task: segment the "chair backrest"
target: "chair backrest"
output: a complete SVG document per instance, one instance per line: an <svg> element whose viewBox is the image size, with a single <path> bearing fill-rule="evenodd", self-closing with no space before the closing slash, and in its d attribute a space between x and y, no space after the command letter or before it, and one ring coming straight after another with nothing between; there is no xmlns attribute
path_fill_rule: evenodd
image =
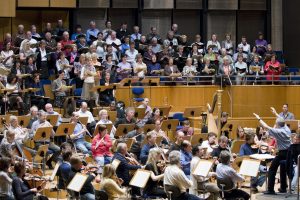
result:
<svg viewBox="0 0 300 200"><path fill-rule="evenodd" d="M51 85L47 84L44 84L43 86L44 92L46 97L48 97L52 100L54 100L54 95L52 91Z"/></svg>
<svg viewBox="0 0 300 200"><path fill-rule="evenodd" d="M181 191L180 191L179 187L172 185L165 185L167 184L164 185L165 191L166 193L169 198L173 199L179 197L181 195Z"/></svg>
<svg viewBox="0 0 300 200"><path fill-rule="evenodd" d="M95 190L95 199L98 200L108 200L108 196L106 192L103 190Z"/></svg>
<svg viewBox="0 0 300 200"><path fill-rule="evenodd" d="M132 88L132 93L135 95L139 96L143 94L144 92L144 88L142 87L134 87L136 88Z"/></svg>
<svg viewBox="0 0 300 200"><path fill-rule="evenodd" d="M232 191L230 190L234 189L234 185L233 181L229 178L218 178L217 176L217 186L218 186L220 190L225 191Z"/></svg>

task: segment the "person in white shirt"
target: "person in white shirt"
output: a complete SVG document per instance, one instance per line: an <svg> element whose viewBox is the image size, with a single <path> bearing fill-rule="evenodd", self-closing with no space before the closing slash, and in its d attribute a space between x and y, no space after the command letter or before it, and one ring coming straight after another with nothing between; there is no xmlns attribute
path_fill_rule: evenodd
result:
<svg viewBox="0 0 300 200"><path fill-rule="evenodd" d="M1 56L4 60L3 61L3 65L8 68L10 68L14 65L14 61L13 57L14 53L12 49L11 51L11 42L7 42L4 46L3 50L1 52Z"/></svg>
<svg viewBox="0 0 300 200"><path fill-rule="evenodd" d="M173 186L177 187L180 191L180 195L176 196L175 192L172 195L172 200L181 200L185 199L194 200L199 200L200 198L192 194L187 193L186 190L190 188L193 184L191 180L190 181L186 175L185 175L180 166L180 152L176 150L170 152L169 157L170 165L166 167L164 174L164 188L167 194L171 187Z"/></svg>
<svg viewBox="0 0 300 200"><path fill-rule="evenodd" d="M117 38L116 37L116 32L114 31L112 31L111 35L107 37L109 38L106 39L106 43L112 45L113 47L113 52L118 52L120 49L121 41ZM117 47L118 45L118 49Z"/></svg>
<svg viewBox="0 0 300 200"><path fill-rule="evenodd" d="M217 166L216 170L217 178L217 179L222 180L231 180L233 183L234 184L245 181L245 178L241 175L236 172L230 165L231 158L232 156L229 151L221 151L219 158L220 162ZM234 198L232 199L241 198L247 200L250 198L250 195L246 192L242 190L235 188L228 192L225 191L224 194L225 199L228 198Z"/></svg>
<svg viewBox="0 0 300 200"><path fill-rule="evenodd" d="M36 40L32 38L32 34L31 31L27 31L26 34L26 39L29 41L30 45L36 44L38 42ZM23 45L25 41L26 40L22 41L20 47L20 51L23 50ZM34 53L36 50L36 48L35 48L32 49Z"/></svg>
<svg viewBox="0 0 300 200"><path fill-rule="evenodd" d="M110 133L110 137L113 141L114 137L115 134L116 130L116 129L111 120L108 119L108 111L104 109L103 109L99 111L99 120L96 125L96 127L100 124L112 124L112 128Z"/></svg>
<svg viewBox="0 0 300 200"><path fill-rule="evenodd" d="M45 105L45 108L47 115L58 115L58 120L56 124L57 128L62 122L62 119L60 114L58 112L54 111L52 104L48 103Z"/></svg>
<svg viewBox="0 0 300 200"><path fill-rule="evenodd" d="M198 195L198 188L199 188L211 193L211 194L208 199L211 200L217 200L219 196L219 189L217 185L209 182L209 177L214 176L215 176L215 173L213 172L209 172L208 177L204 177L196 175L193 174L193 173L196 168L198 164L201 159L200 158L204 155L204 151L202 147L199 145L197 145L193 147L192 151L193 157L191 161L190 166L191 181L193 182L193 186L190 188L189 193L191 194Z"/></svg>
<svg viewBox="0 0 300 200"><path fill-rule="evenodd" d="M207 43L207 47L206 45L207 49L208 49L209 46L213 46L213 52L217 54L218 54L220 49L221 49L221 46L218 40L217 41L217 36L216 34L212 34L211 37L211 41L210 39Z"/></svg>
<svg viewBox="0 0 300 200"><path fill-rule="evenodd" d="M250 46L247 42L246 36L242 36L240 45L238 46L242 45L243 51L244 53L248 55L248 53L249 55L251 51Z"/></svg>
<svg viewBox="0 0 300 200"><path fill-rule="evenodd" d="M89 124L90 123L95 122L95 120L91 112L87 110L88 106L86 102L82 102L81 105L81 107L78 112L80 118L81 117L88 117L88 119L87 123Z"/></svg>
<svg viewBox="0 0 300 200"><path fill-rule="evenodd" d="M5 158L0 158L0 198L2 199L9 200L13 200L15 199L12 191L12 179L9 175L8 170L9 172L9 168L11 161L9 158L7 158L3 157Z"/></svg>
<svg viewBox="0 0 300 200"><path fill-rule="evenodd" d="M149 105L149 98L144 98L144 99L141 105L138 106L138 108L145 108L145 114L144 119L142 119L144 125L147 121L148 121L152 114L152 109Z"/></svg>
<svg viewBox="0 0 300 200"><path fill-rule="evenodd" d="M136 57L137 59L138 52L135 48L135 44L134 42L130 42L130 47L129 49L125 51L125 53L127 56L127 62L128 62L132 65L130 66L134 66L136 62L135 61Z"/></svg>
<svg viewBox="0 0 300 200"><path fill-rule="evenodd" d="M139 77L139 78L143 79L147 73L147 67L145 63L143 61L143 56L141 54L137 54L136 59L136 61L133 66L134 75ZM128 51L127 49L126 53Z"/></svg>
<svg viewBox="0 0 300 200"><path fill-rule="evenodd" d="M59 52L58 57L59 58L56 62L56 65L57 71L63 70L64 72L64 79L68 81L70 78L70 74L68 73L72 70L73 66L74 65L70 65L68 60L65 57L65 56L64 52Z"/></svg>
<svg viewBox="0 0 300 200"><path fill-rule="evenodd" d="M28 128L23 128L19 126L18 119L16 116L12 115L11 117L10 115L9 122L9 129L15 133L15 139L14 141L19 143L17 144L23 144L23 142L27 140L29 137L29 133L27 129ZM6 138L6 135L5 136Z"/></svg>
<svg viewBox="0 0 300 200"><path fill-rule="evenodd" d="M202 142L201 147L202 149L206 149L206 153L207 155L206 154L207 158L212 152L215 147L216 147L217 143L217 134L213 132L209 132L208 135L208 139Z"/></svg>

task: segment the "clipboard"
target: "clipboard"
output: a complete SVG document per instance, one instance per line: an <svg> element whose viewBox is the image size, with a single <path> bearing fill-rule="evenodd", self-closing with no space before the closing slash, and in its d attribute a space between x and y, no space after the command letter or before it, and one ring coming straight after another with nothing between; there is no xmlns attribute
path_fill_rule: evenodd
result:
<svg viewBox="0 0 300 200"><path fill-rule="evenodd" d="M120 124L117 128L115 136L121 137L125 135L129 132L134 130L135 124Z"/></svg>
<svg viewBox="0 0 300 200"><path fill-rule="evenodd" d="M115 169L116 170L121 162L120 160L116 159L114 159L111 163L111 164Z"/></svg>
<svg viewBox="0 0 300 200"><path fill-rule="evenodd" d="M52 126L56 126L56 123L57 125L59 115L55 114L51 115L53 114L48 114L46 119Z"/></svg>
<svg viewBox="0 0 300 200"><path fill-rule="evenodd" d="M55 137L56 136L65 136L73 134L75 127L76 124L74 123L63 123L59 125L56 131Z"/></svg>
<svg viewBox="0 0 300 200"><path fill-rule="evenodd" d="M286 125L290 128L291 131L295 131L298 130L299 125L299 121L297 120L285 120Z"/></svg>
<svg viewBox="0 0 300 200"><path fill-rule="evenodd" d="M129 185L141 188L144 188L146 185L151 175L151 172L147 170L139 169L135 172L135 173L129 184Z"/></svg>
<svg viewBox="0 0 300 200"><path fill-rule="evenodd" d="M197 164L197 165L192 174L198 176L207 177L213 165L213 161L207 160L200 160Z"/></svg>
<svg viewBox="0 0 300 200"><path fill-rule="evenodd" d="M51 133L52 131L52 127L41 127L37 129L35 134L34 135L33 140L36 142L45 142L50 140Z"/></svg>
<svg viewBox="0 0 300 200"><path fill-rule="evenodd" d="M188 118L191 117L200 117L203 112L203 107L187 107L186 109L185 107L184 114L183 113L184 117Z"/></svg>
<svg viewBox="0 0 300 200"><path fill-rule="evenodd" d="M177 127L179 123L179 120L177 119L168 119L170 120L165 120L162 122L161 129L166 132L169 131L176 131Z"/></svg>
<svg viewBox="0 0 300 200"><path fill-rule="evenodd" d="M27 127L29 124L30 120L30 116L24 115L22 116L17 116L19 124L21 127Z"/></svg>
<svg viewBox="0 0 300 200"><path fill-rule="evenodd" d="M89 176L80 173L76 173L75 175L69 184L68 183L67 189L77 192L80 192L88 177Z"/></svg>
<svg viewBox="0 0 300 200"><path fill-rule="evenodd" d="M98 130L100 125L105 125L107 129L108 133L106 134L110 135L112 128L113 124L97 124L93 134L93 138L94 137L99 133Z"/></svg>
<svg viewBox="0 0 300 200"><path fill-rule="evenodd" d="M144 118L146 113L144 112L146 112L146 108L141 108L137 107L136 106L135 111L134 117L138 119L143 119Z"/></svg>
<svg viewBox="0 0 300 200"><path fill-rule="evenodd" d="M88 117L86 116L81 116L83 117L79 117L79 121L84 125L86 126L88 121Z"/></svg>
<svg viewBox="0 0 300 200"><path fill-rule="evenodd" d="M239 170L239 174L246 176L255 177L257 177L259 169L260 163L260 161L259 160L249 159L243 159L242 163Z"/></svg>
<svg viewBox="0 0 300 200"><path fill-rule="evenodd" d="M61 163L57 162L51 175L50 180L53 181L56 175L59 168L60 164Z"/></svg>

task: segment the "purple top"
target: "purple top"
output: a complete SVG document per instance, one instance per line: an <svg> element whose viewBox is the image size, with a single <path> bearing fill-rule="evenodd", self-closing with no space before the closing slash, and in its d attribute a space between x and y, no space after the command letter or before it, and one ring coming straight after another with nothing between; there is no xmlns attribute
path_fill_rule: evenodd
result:
<svg viewBox="0 0 300 200"><path fill-rule="evenodd" d="M258 39L256 41L255 39L255 44L257 47L257 52L259 55L263 55L265 53L267 45L268 45L267 41L263 39L262 40ZM266 48L264 48L260 46L264 46Z"/></svg>

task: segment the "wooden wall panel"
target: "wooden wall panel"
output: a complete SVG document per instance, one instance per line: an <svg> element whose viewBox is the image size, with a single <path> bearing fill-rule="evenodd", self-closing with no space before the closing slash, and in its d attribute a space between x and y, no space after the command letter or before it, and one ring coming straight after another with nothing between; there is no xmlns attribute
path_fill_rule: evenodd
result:
<svg viewBox="0 0 300 200"><path fill-rule="evenodd" d="M50 7L66 8L76 8L76 0L50 0Z"/></svg>
<svg viewBox="0 0 300 200"><path fill-rule="evenodd" d="M18 0L18 7L49 7L49 0Z"/></svg>
<svg viewBox="0 0 300 200"><path fill-rule="evenodd" d="M0 41L3 41L4 39L4 37L6 33L10 33L11 31L11 20L12 22L11 18L0 18Z"/></svg>
<svg viewBox="0 0 300 200"><path fill-rule="evenodd" d="M16 13L16 1L14 0L0 0L0 17L15 17Z"/></svg>

